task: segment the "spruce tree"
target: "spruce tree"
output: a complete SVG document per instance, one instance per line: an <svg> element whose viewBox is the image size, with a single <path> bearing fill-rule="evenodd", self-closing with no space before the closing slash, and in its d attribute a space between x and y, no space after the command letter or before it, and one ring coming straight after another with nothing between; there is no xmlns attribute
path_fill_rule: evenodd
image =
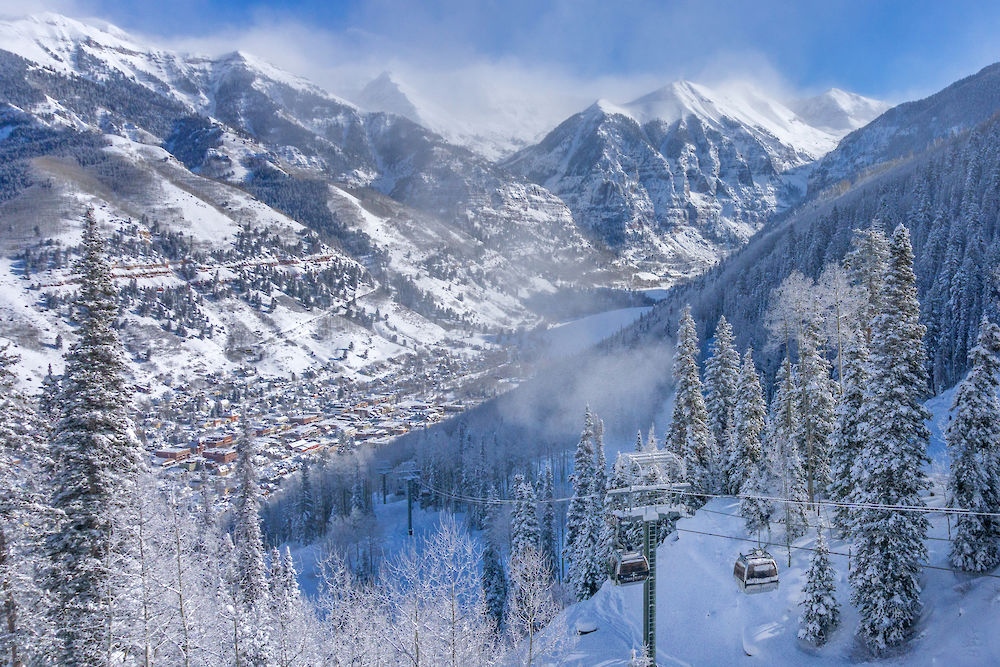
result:
<svg viewBox="0 0 1000 667"><path fill-rule="evenodd" d="M51 363L47 368L47 372L42 381L41 389L38 400L38 413L45 421L47 426L51 426L59 418L59 394L60 388L59 379L53 373Z"/></svg>
<svg viewBox="0 0 1000 667"><path fill-rule="evenodd" d="M918 574L927 554L924 542L928 528L927 518L919 512L903 512L875 506L896 505L918 507L924 504L920 492L929 486L924 471L929 433L924 422L930 415L921 403L928 389L923 340L925 328L920 323L909 231L900 224L890 240L889 259L880 301L883 310L873 320L868 370L871 379L859 414L864 444L852 469L853 486L852 501L866 506L855 508L851 521L858 566L851 571L852 599L860 613L860 635L876 652L901 643L920 611Z"/></svg>
<svg viewBox="0 0 1000 667"><path fill-rule="evenodd" d="M767 461L762 458L755 461L749 462L747 466L747 476L740 489L740 513L744 519L746 531L751 535L759 536L761 530L769 530L771 519L774 512L774 502L765 498L769 495Z"/></svg>
<svg viewBox="0 0 1000 667"><path fill-rule="evenodd" d="M806 465L807 489L810 502L815 502L818 494L825 490L830 481L829 454L829 438L833 430L835 403L833 382L830 375L830 364L822 354L820 323L815 318L807 326L802 336L799 358L797 395L798 421L796 425L795 437Z"/></svg>
<svg viewBox="0 0 1000 667"><path fill-rule="evenodd" d="M867 345L871 345L872 329L875 319L882 310L883 286L889 254L888 240L880 227L874 226L864 230L855 230L852 240L852 248L845 258L845 266L852 284L860 290L859 324Z"/></svg>
<svg viewBox="0 0 1000 667"><path fill-rule="evenodd" d="M808 498L805 476L794 435L799 417L795 392L796 378L790 359L786 356L777 374L768 430L769 466L774 479L773 490L793 502L784 502L779 515L785 525L787 539L793 540L804 535L807 524L807 504Z"/></svg>
<svg viewBox="0 0 1000 667"><path fill-rule="evenodd" d="M508 586L505 572L496 549L491 542L488 542L483 554L482 585L487 613L492 621L497 632L501 630L506 611Z"/></svg>
<svg viewBox="0 0 1000 667"><path fill-rule="evenodd" d="M17 665L41 663L44 656L43 639L48 630L43 611L44 594L37 582L35 566L41 553L42 540L49 523L41 489L44 477L51 467L47 458L47 443L44 437L45 427L28 398L17 389L14 368L18 359L4 347L0 349L0 656L6 656L4 664Z"/></svg>
<svg viewBox="0 0 1000 667"><path fill-rule="evenodd" d="M126 378L127 371L124 350L117 333L116 292L97 224L91 211L84 216L82 256L76 267L81 283L74 307L79 326L76 339L69 348L58 404L58 416L52 437L53 474L50 504L59 521L47 541L48 568L45 582L52 599L53 622L57 630L57 660L64 664L104 664L121 649L117 627L128 627L129 619L120 596L134 575L133 503L139 476L145 465L142 450L131 419L131 387Z"/></svg>
<svg viewBox="0 0 1000 667"><path fill-rule="evenodd" d="M705 365L705 401L711 430L717 443L724 443L736 406L740 367L740 357L735 347L733 331L725 316L721 316L718 322L712 347L712 353ZM728 486L728 481L724 474L722 482Z"/></svg>
<svg viewBox="0 0 1000 667"><path fill-rule="evenodd" d="M752 350L748 349L744 356L737 385L736 400L733 418L733 443L730 447L728 466L729 493L739 493L749 476L752 467L762 460L763 452L763 437L766 426L767 409L759 377L753 361ZM762 471L760 483L764 483L765 476Z"/></svg>
<svg viewBox="0 0 1000 667"><path fill-rule="evenodd" d="M555 571L557 564L557 549L554 505L552 501L554 496L554 483L552 469L547 462L539 472L537 481L539 501L539 538L540 552L547 561L551 570Z"/></svg>
<svg viewBox="0 0 1000 667"><path fill-rule="evenodd" d="M826 643L839 623L839 606L836 600L835 572L830 561L828 548L822 533L822 529L818 527L816 542L803 592L803 613L800 620L799 638L818 646Z"/></svg>
<svg viewBox="0 0 1000 667"><path fill-rule="evenodd" d="M264 549L260 523L260 512L261 496L257 468L258 451L255 439L244 414L244 426L242 436L237 441L236 477L238 488L234 504L234 519L233 540L242 602L248 606L253 606L266 599L268 589L264 556Z"/></svg>
<svg viewBox="0 0 1000 667"><path fill-rule="evenodd" d="M996 353L1000 346L1000 327L983 319L975 346L969 352L970 371L957 389L946 437L951 462L948 489L949 506L985 513L997 512L999 508L995 494L998 486L996 458L1000 448L1000 403L997 396L997 386L1000 363ZM951 546L950 559L954 567L973 572L986 572L995 568L1000 560L994 521L989 517L973 514L961 514L956 517L955 538Z"/></svg>
<svg viewBox="0 0 1000 667"><path fill-rule="evenodd" d="M243 662L256 667L272 664L275 658L267 629L266 614L269 605L267 573L264 560L264 548L260 524L261 493L258 480L257 465L258 454L256 440L248 421L248 415L243 413L243 432L237 443L236 477L238 488L234 503L233 550L235 587L239 638Z"/></svg>
<svg viewBox="0 0 1000 667"><path fill-rule="evenodd" d="M844 345L843 376L842 380L843 392L835 413L834 431L831 435L830 460L830 482L827 493L830 500L837 503L849 503L853 483L852 470L856 459L863 446L859 417L869 381L867 372L868 350L864 337L858 332L855 336L848 337ZM850 512L848 507L836 506L833 512L833 522L845 534L849 529Z"/></svg>
<svg viewBox="0 0 1000 667"><path fill-rule="evenodd" d="M525 482L523 475L517 474L514 479L514 501L511 519L511 547L512 553L519 553L530 546L537 549L539 542L539 524L537 512L537 501L535 491L529 482Z"/></svg>
<svg viewBox="0 0 1000 667"><path fill-rule="evenodd" d="M594 480L594 418L588 406L585 413L584 427L574 457L574 468L570 478L573 489L573 493L567 509L564 545L564 556L568 564L568 575L572 588L579 599L583 599L589 595L589 587L583 583L586 578L586 570L591 560L596 539L590 518Z"/></svg>
<svg viewBox="0 0 1000 667"><path fill-rule="evenodd" d="M695 491L711 493L716 489L717 457L716 444L708 423L708 419L697 362L699 347L696 329L690 308L686 306L682 314L677 337L677 348L674 366L675 400L672 420L668 441L670 448L684 459L687 467L687 480Z"/></svg>

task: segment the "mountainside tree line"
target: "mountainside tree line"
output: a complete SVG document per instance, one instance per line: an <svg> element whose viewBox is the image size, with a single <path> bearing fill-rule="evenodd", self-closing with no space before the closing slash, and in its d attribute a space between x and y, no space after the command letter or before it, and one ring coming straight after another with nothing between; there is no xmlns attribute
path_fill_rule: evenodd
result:
<svg viewBox="0 0 1000 667"><path fill-rule="evenodd" d="M860 614L859 635L877 655L907 640L921 611L919 575L927 557L926 540L929 523L924 514L892 507L924 507L923 491L930 486L926 472L929 432L925 424L930 415L922 404L929 394L926 338L930 332L919 320L920 306L909 231L900 223L889 238L877 227L855 232L843 266L827 266L818 284L794 272L770 295L769 334L786 353L777 373L769 415L750 348L740 363L732 328L724 316L719 319L703 384L697 363L701 353L690 308L683 309L678 334L674 414L666 445L684 464L684 477L696 492L738 494L748 533L770 532L772 523L783 523L787 542L802 536L819 518L811 516L817 499L837 502L834 524L853 545L855 561L849 574L853 601ZM955 568L984 573L1000 565L1000 531L986 514L1000 512L1000 408L997 371L1000 366L1000 327L984 317L973 326L968 362L972 369L958 389L946 437L951 461L947 506L972 511L960 515L950 557ZM801 637L821 644L840 620L827 550L820 537L804 591Z"/></svg>
<svg viewBox="0 0 1000 667"><path fill-rule="evenodd" d="M706 339L715 334L712 325L723 312L737 331L741 345L752 345L760 353L769 388L780 364L780 353L768 341L767 315L775 288L795 271L815 282L829 264L839 264L849 249L853 230L872 228L888 232L903 222L910 231L914 250L921 323L926 327L928 386L936 391L954 385L968 370L967 352L973 346L981 316L996 317L996 267L1000 258L1000 119L994 119L956 136L864 182L831 201L807 202L800 210L776 219L745 247L716 268L672 292L671 296L617 340L635 342L670 332L678 320L681 304L690 303L696 320L705 324Z"/></svg>

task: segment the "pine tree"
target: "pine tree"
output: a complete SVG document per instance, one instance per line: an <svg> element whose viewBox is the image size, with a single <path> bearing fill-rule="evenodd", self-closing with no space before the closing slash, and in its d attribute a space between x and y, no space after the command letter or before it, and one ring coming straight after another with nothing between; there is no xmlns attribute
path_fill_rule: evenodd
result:
<svg viewBox="0 0 1000 667"><path fill-rule="evenodd" d="M657 440L655 429L655 424L651 423L644 446L642 451L651 452L657 451L659 448L659 444Z"/></svg>
<svg viewBox="0 0 1000 667"><path fill-rule="evenodd" d="M790 359L786 356L778 372L775 382L775 392L772 402L769 426L769 467L774 478L774 491L793 502L784 502L780 515L785 524L787 539L793 540L804 535L807 524L807 504L808 498L804 471L794 437L798 416L795 394L796 378Z"/></svg>
<svg viewBox="0 0 1000 667"><path fill-rule="evenodd" d="M593 526L590 518L594 489L594 418L588 406L585 415L584 427L574 457L574 470L570 477L573 489L573 493L567 511L564 544L564 556L568 563L568 577L575 594L582 600L590 595L590 587L585 583L587 579L587 569L591 560L597 537L593 531Z"/></svg>
<svg viewBox="0 0 1000 667"><path fill-rule="evenodd" d="M511 547L512 553L519 553L530 546L537 549L539 542L539 524L537 512L537 501L535 491L529 482L525 482L523 475L517 474L514 479L514 501L511 520Z"/></svg>
<svg viewBox="0 0 1000 667"><path fill-rule="evenodd" d="M51 444L54 468L50 506L60 517L56 528L47 541L48 569L45 584L52 598L53 622L57 629L58 661L67 664L106 664L120 649L118 628L130 626L121 596L123 587L131 584L135 565L132 500L144 464L143 453L130 417L131 390L126 378L125 352L116 331L116 293L95 219L89 210L84 219L82 257L76 268L82 283L74 304L79 323L77 338L67 353L58 413Z"/></svg>
<svg viewBox="0 0 1000 667"><path fill-rule="evenodd" d="M506 611L508 585L506 576L497 551L491 542L488 542L483 554L482 585L487 612L492 620L497 631L501 630Z"/></svg>
<svg viewBox="0 0 1000 667"><path fill-rule="evenodd" d="M925 516L916 512L902 512L871 506L898 505L917 507L924 505L920 492L929 485L922 467L929 461L926 452L929 434L924 421L930 416L921 402L928 388L923 341L924 329L920 322L909 233L901 224L893 233L881 299L882 312L874 318L868 368L870 379L860 414L864 444L852 470L853 486L852 501L867 506L856 508L851 521L858 566L851 571L852 599L860 612L860 634L876 652L903 642L920 609L918 574L927 554L924 542L929 525Z"/></svg>
<svg viewBox="0 0 1000 667"><path fill-rule="evenodd" d="M820 527L817 531L817 538L803 592L804 597L801 603L803 611L800 621L799 638L818 646L826 643L839 623L839 606L836 600L835 572L830 561L828 548Z"/></svg>
<svg viewBox="0 0 1000 667"><path fill-rule="evenodd" d="M594 593L598 590L606 577L607 567L614 541L613 527L605 511L608 483L607 463L605 455L603 438L604 428L603 421L598 419L594 437L594 449L595 453L594 470L593 497L591 503L591 516L595 518L593 528L596 532L595 539L595 548L591 555L589 569L591 580L591 588Z"/></svg>
<svg viewBox="0 0 1000 667"><path fill-rule="evenodd" d="M765 499L769 492L767 462L762 458L756 461L749 462L747 468L747 476L740 489L740 513L744 518L746 531L752 535L759 535L760 531L769 529L774 507L772 500Z"/></svg>
<svg viewBox="0 0 1000 667"><path fill-rule="evenodd" d="M550 568L554 571L557 566L557 550L554 505L552 501L554 496L554 483L552 469L547 462L538 474L537 484L539 491L539 538L540 552L548 561Z"/></svg>
<svg viewBox="0 0 1000 667"><path fill-rule="evenodd" d="M1000 327L983 319L976 344L969 353L970 372L958 387L953 404L953 414L946 433L946 437L951 463L948 490L949 506L987 513L998 511L996 491L1000 484L997 474L997 454L1000 450L1000 403L997 396L997 386L1000 363L996 353L1000 348ZM966 571L985 572L994 569L1000 561L996 532L992 518L973 514L961 514L956 517L955 539L952 544L950 558L953 565Z"/></svg>
<svg viewBox="0 0 1000 667"><path fill-rule="evenodd" d="M859 334L848 338L844 346L843 376L842 380L843 394L835 412L834 430L831 436L830 460L831 478L827 493L831 501L838 503L848 503L852 488L852 468L863 446L859 416L869 381L867 373L868 349L863 337ZM834 522L844 534L849 530L850 511L847 507L839 506L834 508Z"/></svg>
<svg viewBox="0 0 1000 667"><path fill-rule="evenodd" d="M260 525L260 512L261 496L257 468L258 451L255 439L244 414L244 425L242 437L237 440L236 476L238 485L237 495L234 504L234 518L233 540L238 571L241 599L245 605L251 606L267 598L267 582L263 542Z"/></svg>
<svg viewBox="0 0 1000 667"><path fill-rule="evenodd" d="M683 458L687 467L688 480L695 491L712 492L716 489L717 457L716 444L708 424L708 419L697 362L699 347L695 325L689 306L684 309L678 331L677 349L674 366L675 396L673 415L668 442L672 450Z"/></svg>
<svg viewBox="0 0 1000 667"><path fill-rule="evenodd" d="M47 372L42 381L41 389L38 401L38 413L45 421L47 425L52 425L59 418L59 394L60 388L59 379L53 373L51 363L47 368Z"/></svg>
<svg viewBox="0 0 1000 667"><path fill-rule="evenodd" d="M814 319L807 326L802 336L797 376L798 382L796 398L799 418L796 426L795 437L806 464L807 490L810 502L815 502L818 493L826 489L830 480L829 453L829 438L833 430L835 403L833 382L830 376L830 364L822 354L819 321Z"/></svg>
<svg viewBox="0 0 1000 667"><path fill-rule="evenodd" d="M635 452L639 453L644 450L644 445L642 436L641 431L637 431L637 435L635 447Z"/></svg>
<svg viewBox="0 0 1000 667"><path fill-rule="evenodd" d="M744 356L738 379L733 420L733 443L730 447L730 458L727 464L729 487L730 493L739 493L749 476L751 468L763 459L763 437L766 426L767 409L759 377L753 361L752 350L748 349ZM764 483L766 475L761 470L759 483Z"/></svg>
<svg viewBox="0 0 1000 667"><path fill-rule="evenodd" d="M859 314L860 324L867 345L871 345L872 329L876 317L882 310L883 286L889 254L888 240L880 227L874 226L864 230L856 230L852 239L852 249L845 258L845 265L852 283L861 293Z"/></svg>
<svg viewBox="0 0 1000 667"><path fill-rule="evenodd" d="M734 344L733 329L723 315L718 322L712 349L712 355L705 363L705 401L711 430L717 443L725 443L731 421L735 413L740 369L740 358ZM728 470L725 470L721 481L728 489L739 484L730 484L728 478Z"/></svg>
<svg viewBox="0 0 1000 667"><path fill-rule="evenodd" d="M0 348L0 655L6 656L5 665L20 665L43 661L42 643L48 629L45 618L39 613L44 607L43 592L38 585L33 566L40 556L43 535L48 526L48 518L41 489L42 477L50 468L42 421L27 398L16 388L16 378L13 371L18 359L4 348Z"/></svg>
<svg viewBox="0 0 1000 667"><path fill-rule="evenodd" d="M298 509L299 523L301 527L299 537L303 543L308 543L315 537L319 514L311 477L309 463L304 463L301 472L301 479L300 500Z"/></svg>
<svg viewBox="0 0 1000 667"><path fill-rule="evenodd" d="M238 631L243 661L255 667L271 664L274 659L270 639L267 632L266 614L269 591L264 556L264 548L260 524L260 509L261 497L257 469L257 444L248 421L248 415L243 414L243 434L237 441L236 475L238 487L233 509L234 514L233 543L234 572L239 622Z"/></svg>

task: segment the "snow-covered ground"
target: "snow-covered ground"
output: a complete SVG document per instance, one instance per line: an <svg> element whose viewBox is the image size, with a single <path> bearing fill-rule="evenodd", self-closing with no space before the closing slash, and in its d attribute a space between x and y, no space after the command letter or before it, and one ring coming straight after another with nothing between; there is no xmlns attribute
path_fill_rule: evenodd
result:
<svg viewBox="0 0 1000 667"><path fill-rule="evenodd" d="M671 535L657 551L657 662L662 665L728 665L746 662L765 665L842 664L875 661L856 641L857 614L850 604L847 574L849 545L840 540L829 540L832 556L838 576L838 597L842 613L842 625L827 645L817 650L797 640L800 595L812 552L792 548L790 568L784 545L769 547L779 566L781 585L777 592L750 596L739 591L731 575L735 558L755 543L744 531L736 500L718 499L707 504L692 518L678 521L678 532ZM1000 635L994 631L1000 604L1000 578L978 577L925 568L923 600L926 606L913 639L900 654L879 661L891 664L994 665L1000 658ZM596 631L580 637L576 648L566 665L625 665L633 647L640 646L642 586L616 587L608 581L595 597L566 609L548 631L575 633L577 626L597 625ZM948 528L944 517L932 518L929 564L947 568ZM797 547L813 547L815 532L793 543ZM771 541L784 544L780 526ZM939 492L929 503L940 506L943 499Z"/></svg>
<svg viewBox="0 0 1000 667"><path fill-rule="evenodd" d="M670 535L657 551L657 662L663 665L728 665L746 662L765 665L841 664L877 662L854 637L859 619L850 601L850 587L847 580L849 543L828 537L837 579L842 625L828 644L817 650L797 640L801 593L815 540L815 530L793 544L790 568L781 525L767 540L777 545L768 547L778 563L782 584L777 592L751 596L740 593L732 577L733 564L741 549L745 551L755 545L755 537L746 533L736 499L715 499L696 512L695 517L678 521L678 531ZM923 569L923 612L910 642L896 654L877 661L890 664L963 666L1000 663L1000 634L994 630L1000 609L1000 576L974 576L949 570L950 522L944 515L932 514L928 545L930 568ZM567 665L625 665L633 648L641 646L642 617L641 608L642 586L616 587L608 581L595 597L567 608L547 631L575 634L578 627L597 626L597 632L578 637L578 644ZM943 436L955 389L951 389L925 403L932 414L930 421L933 492L926 500L930 507L944 506L944 473L948 465ZM826 515L820 521L829 527Z"/></svg>

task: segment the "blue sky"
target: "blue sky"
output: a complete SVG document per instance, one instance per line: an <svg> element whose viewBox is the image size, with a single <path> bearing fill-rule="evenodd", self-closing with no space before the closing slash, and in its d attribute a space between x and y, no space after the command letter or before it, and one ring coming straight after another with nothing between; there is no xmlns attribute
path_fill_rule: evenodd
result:
<svg viewBox="0 0 1000 667"><path fill-rule="evenodd" d="M721 76L727 70L765 68L793 89L814 90L837 86L873 96L896 99L935 90L1000 58L1000 3L929 1L774 2L758 0L739 2L686 1L628 2L578 0L561 2L501 1L394 1L304 0L232 2L221 0L173 0L158 2L119 0L80 0L75 6L82 12L110 20L122 27L172 39L206 39L220 32L232 36L247 30L259 35L268 25L309 27L356 50L359 60L377 57L400 59L434 68L461 58L550 68L578 78L625 77L660 74L664 79Z"/></svg>

